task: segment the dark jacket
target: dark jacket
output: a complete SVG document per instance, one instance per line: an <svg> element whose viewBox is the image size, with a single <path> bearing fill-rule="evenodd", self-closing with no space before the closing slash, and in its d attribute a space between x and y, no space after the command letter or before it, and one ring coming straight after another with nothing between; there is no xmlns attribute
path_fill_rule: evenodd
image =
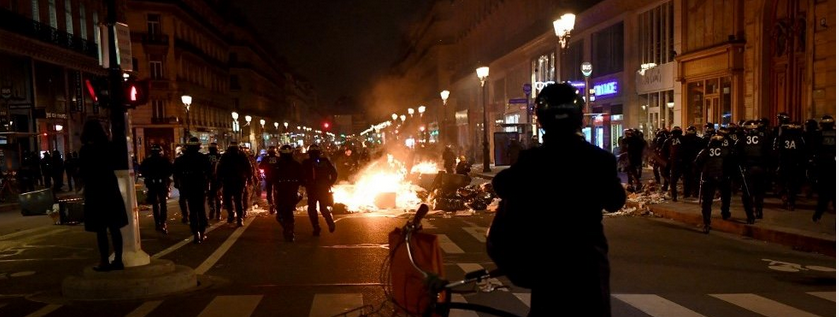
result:
<svg viewBox="0 0 839 317"><path fill-rule="evenodd" d="M338 175L335 167L329 159L324 157L321 157L316 159L308 158L302 162L302 177L307 190L322 191L328 191L329 189L337 180Z"/></svg>
<svg viewBox="0 0 839 317"><path fill-rule="evenodd" d="M79 156L79 170L85 184L84 193L85 202L84 207L85 220L84 225L86 231L95 232L100 231L108 227L124 227L129 223L124 203L114 171L113 162L118 159L110 157L114 150L110 148L110 142L106 145L92 144L86 144L82 146Z"/></svg>
<svg viewBox="0 0 839 317"><path fill-rule="evenodd" d="M209 181L211 173L211 164L207 156L197 151L192 151L187 149L183 154L175 160L174 167L174 171L173 175L175 180L179 185L179 190L185 195L199 195L205 193L209 186Z"/></svg>

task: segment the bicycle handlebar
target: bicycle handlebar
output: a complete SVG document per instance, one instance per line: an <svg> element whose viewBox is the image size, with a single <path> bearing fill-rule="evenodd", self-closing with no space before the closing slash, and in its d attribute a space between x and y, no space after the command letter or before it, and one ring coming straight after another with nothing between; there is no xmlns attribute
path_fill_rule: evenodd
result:
<svg viewBox="0 0 839 317"><path fill-rule="evenodd" d="M416 213L412 221L411 222L414 227L418 226L423 218L426 216L429 211L429 208L427 204L421 204Z"/></svg>

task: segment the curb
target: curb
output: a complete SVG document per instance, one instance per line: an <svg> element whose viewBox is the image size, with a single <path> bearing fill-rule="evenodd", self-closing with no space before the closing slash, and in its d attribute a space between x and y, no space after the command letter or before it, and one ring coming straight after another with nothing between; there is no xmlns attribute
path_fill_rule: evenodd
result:
<svg viewBox="0 0 839 317"><path fill-rule="evenodd" d="M777 228L771 228L751 225L741 222L712 217L711 224L712 230L740 235L762 241L775 243L791 247L796 250L807 252L813 252L827 255L835 257L836 249L836 241L800 234ZM701 214L696 214L680 212L658 205L645 205L644 208L656 215L669 219L697 226L704 224ZM639 208L638 202L627 202L625 206Z"/></svg>

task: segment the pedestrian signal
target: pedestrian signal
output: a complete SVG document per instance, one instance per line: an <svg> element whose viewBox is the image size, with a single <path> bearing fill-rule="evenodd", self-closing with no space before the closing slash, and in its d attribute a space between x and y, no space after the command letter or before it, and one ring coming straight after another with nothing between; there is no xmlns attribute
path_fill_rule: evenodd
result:
<svg viewBox="0 0 839 317"><path fill-rule="evenodd" d="M128 79L123 84L125 96L126 103L129 108L133 108L140 105L146 104L148 101L148 95L150 88L150 82L147 80L140 80Z"/></svg>

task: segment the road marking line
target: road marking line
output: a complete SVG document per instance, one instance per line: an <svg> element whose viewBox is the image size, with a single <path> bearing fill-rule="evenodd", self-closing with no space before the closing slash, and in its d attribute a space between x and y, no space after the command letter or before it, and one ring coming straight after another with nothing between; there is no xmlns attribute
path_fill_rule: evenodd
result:
<svg viewBox="0 0 839 317"><path fill-rule="evenodd" d="M14 238L19 236L28 235L32 234L33 232L42 231L42 230L47 231L53 231L68 230L63 228L47 227L36 227L38 228L33 228L19 231L0 236L0 240L4 240Z"/></svg>
<svg viewBox="0 0 839 317"><path fill-rule="evenodd" d="M327 317L339 315L358 308L364 305L362 293L345 293L343 294L315 294L313 299L309 317ZM356 313L350 316L360 316L360 310Z"/></svg>
<svg viewBox="0 0 839 317"><path fill-rule="evenodd" d="M770 299L753 294L710 294L710 296L714 297L738 306L767 317L820 317L818 316L798 309Z"/></svg>
<svg viewBox="0 0 839 317"><path fill-rule="evenodd" d="M477 312L465 310L454 309L449 312L449 317L479 317ZM461 294L451 294L451 302L463 303L467 303L465 297Z"/></svg>
<svg viewBox="0 0 839 317"><path fill-rule="evenodd" d="M469 227L463 227L462 229L472 236L480 242L482 243L486 243L486 237L485 235L487 230L488 229L484 227L473 226Z"/></svg>
<svg viewBox="0 0 839 317"><path fill-rule="evenodd" d="M428 219L424 218L421 221L421 225L423 229L437 229L437 227L432 224Z"/></svg>
<svg viewBox="0 0 839 317"><path fill-rule="evenodd" d="M836 302L836 292L808 292L806 293L826 300Z"/></svg>
<svg viewBox="0 0 839 317"><path fill-rule="evenodd" d="M27 317L42 317L47 315L51 313L61 307L63 305L52 304L48 304L40 309L26 316Z"/></svg>
<svg viewBox="0 0 839 317"><path fill-rule="evenodd" d="M704 317L704 316L680 305L654 294L615 294L614 297L636 308L653 317Z"/></svg>
<svg viewBox="0 0 839 317"><path fill-rule="evenodd" d="M443 251L449 254L460 254L465 253L464 250L459 247L453 242L449 238L446 234L437 234L440 247Z"/></svg>
<svg viewBox="0 0 839 317"><path fill-rule="evenodd" d="M42 233L27 236L17 240L6 240L0 241L0 250L5 250L22 245L28 244L41 238L56 234L66 232L71 230L65 229L61 229L57 229Z"/></svg>
<svg viewBox="0 0 839 317"><path fill-rule="evenodd" d="M201 264L195 269L196 274L203 274L215 265L215 264L232 246L235 242L249 226L256 217L248 217L244 222L244 226L236 229L222 244L219 248L215 251Z"/></svg>
<svg viewBox="0 0 839 317"><path fill-rule="evenodd" d="M524 304L528 307L530 307L531 299L531 294L529 293L514 293L515 296Z"/></svg>
<svg viewBox="0 0 839 317"><path fill-rule="evenodd" d="M458 266L466 273L468 273L476 271L485 269L484 267L479 264L475 263L457 263ZM487 281L496 285L504 285L501 281L496 278L489 278ZM500 290L504 291L509 292L509 289L505 288L501 288Z"/></svg>
<svg viewBox="0 0 839 317"><path fill-rule="evenodd" d="M124 317L144 317L146 316L159 306L162 302L160 299L155 301L151 301L145 302L138 307L127 315Z"/></svg>
<svg viewBox="0 0 839 317"><path fill-rule="evenodd" d="M248 317L253 313L263 296L261 295L238 295L236 296L218 296L213 299L197 317Z"/></svg>
<svg viewBox="0 0 839 317"><path fill-rule="evenodd" d="M182 247L192 242L193 237L189 237L173 245L168 248L161 251L151 256L154 259L158 259L168 254L173 252ZM207 233L211 232L215 229L226 223L225 221L220 221L210 227L204 232Z"/></svg>

